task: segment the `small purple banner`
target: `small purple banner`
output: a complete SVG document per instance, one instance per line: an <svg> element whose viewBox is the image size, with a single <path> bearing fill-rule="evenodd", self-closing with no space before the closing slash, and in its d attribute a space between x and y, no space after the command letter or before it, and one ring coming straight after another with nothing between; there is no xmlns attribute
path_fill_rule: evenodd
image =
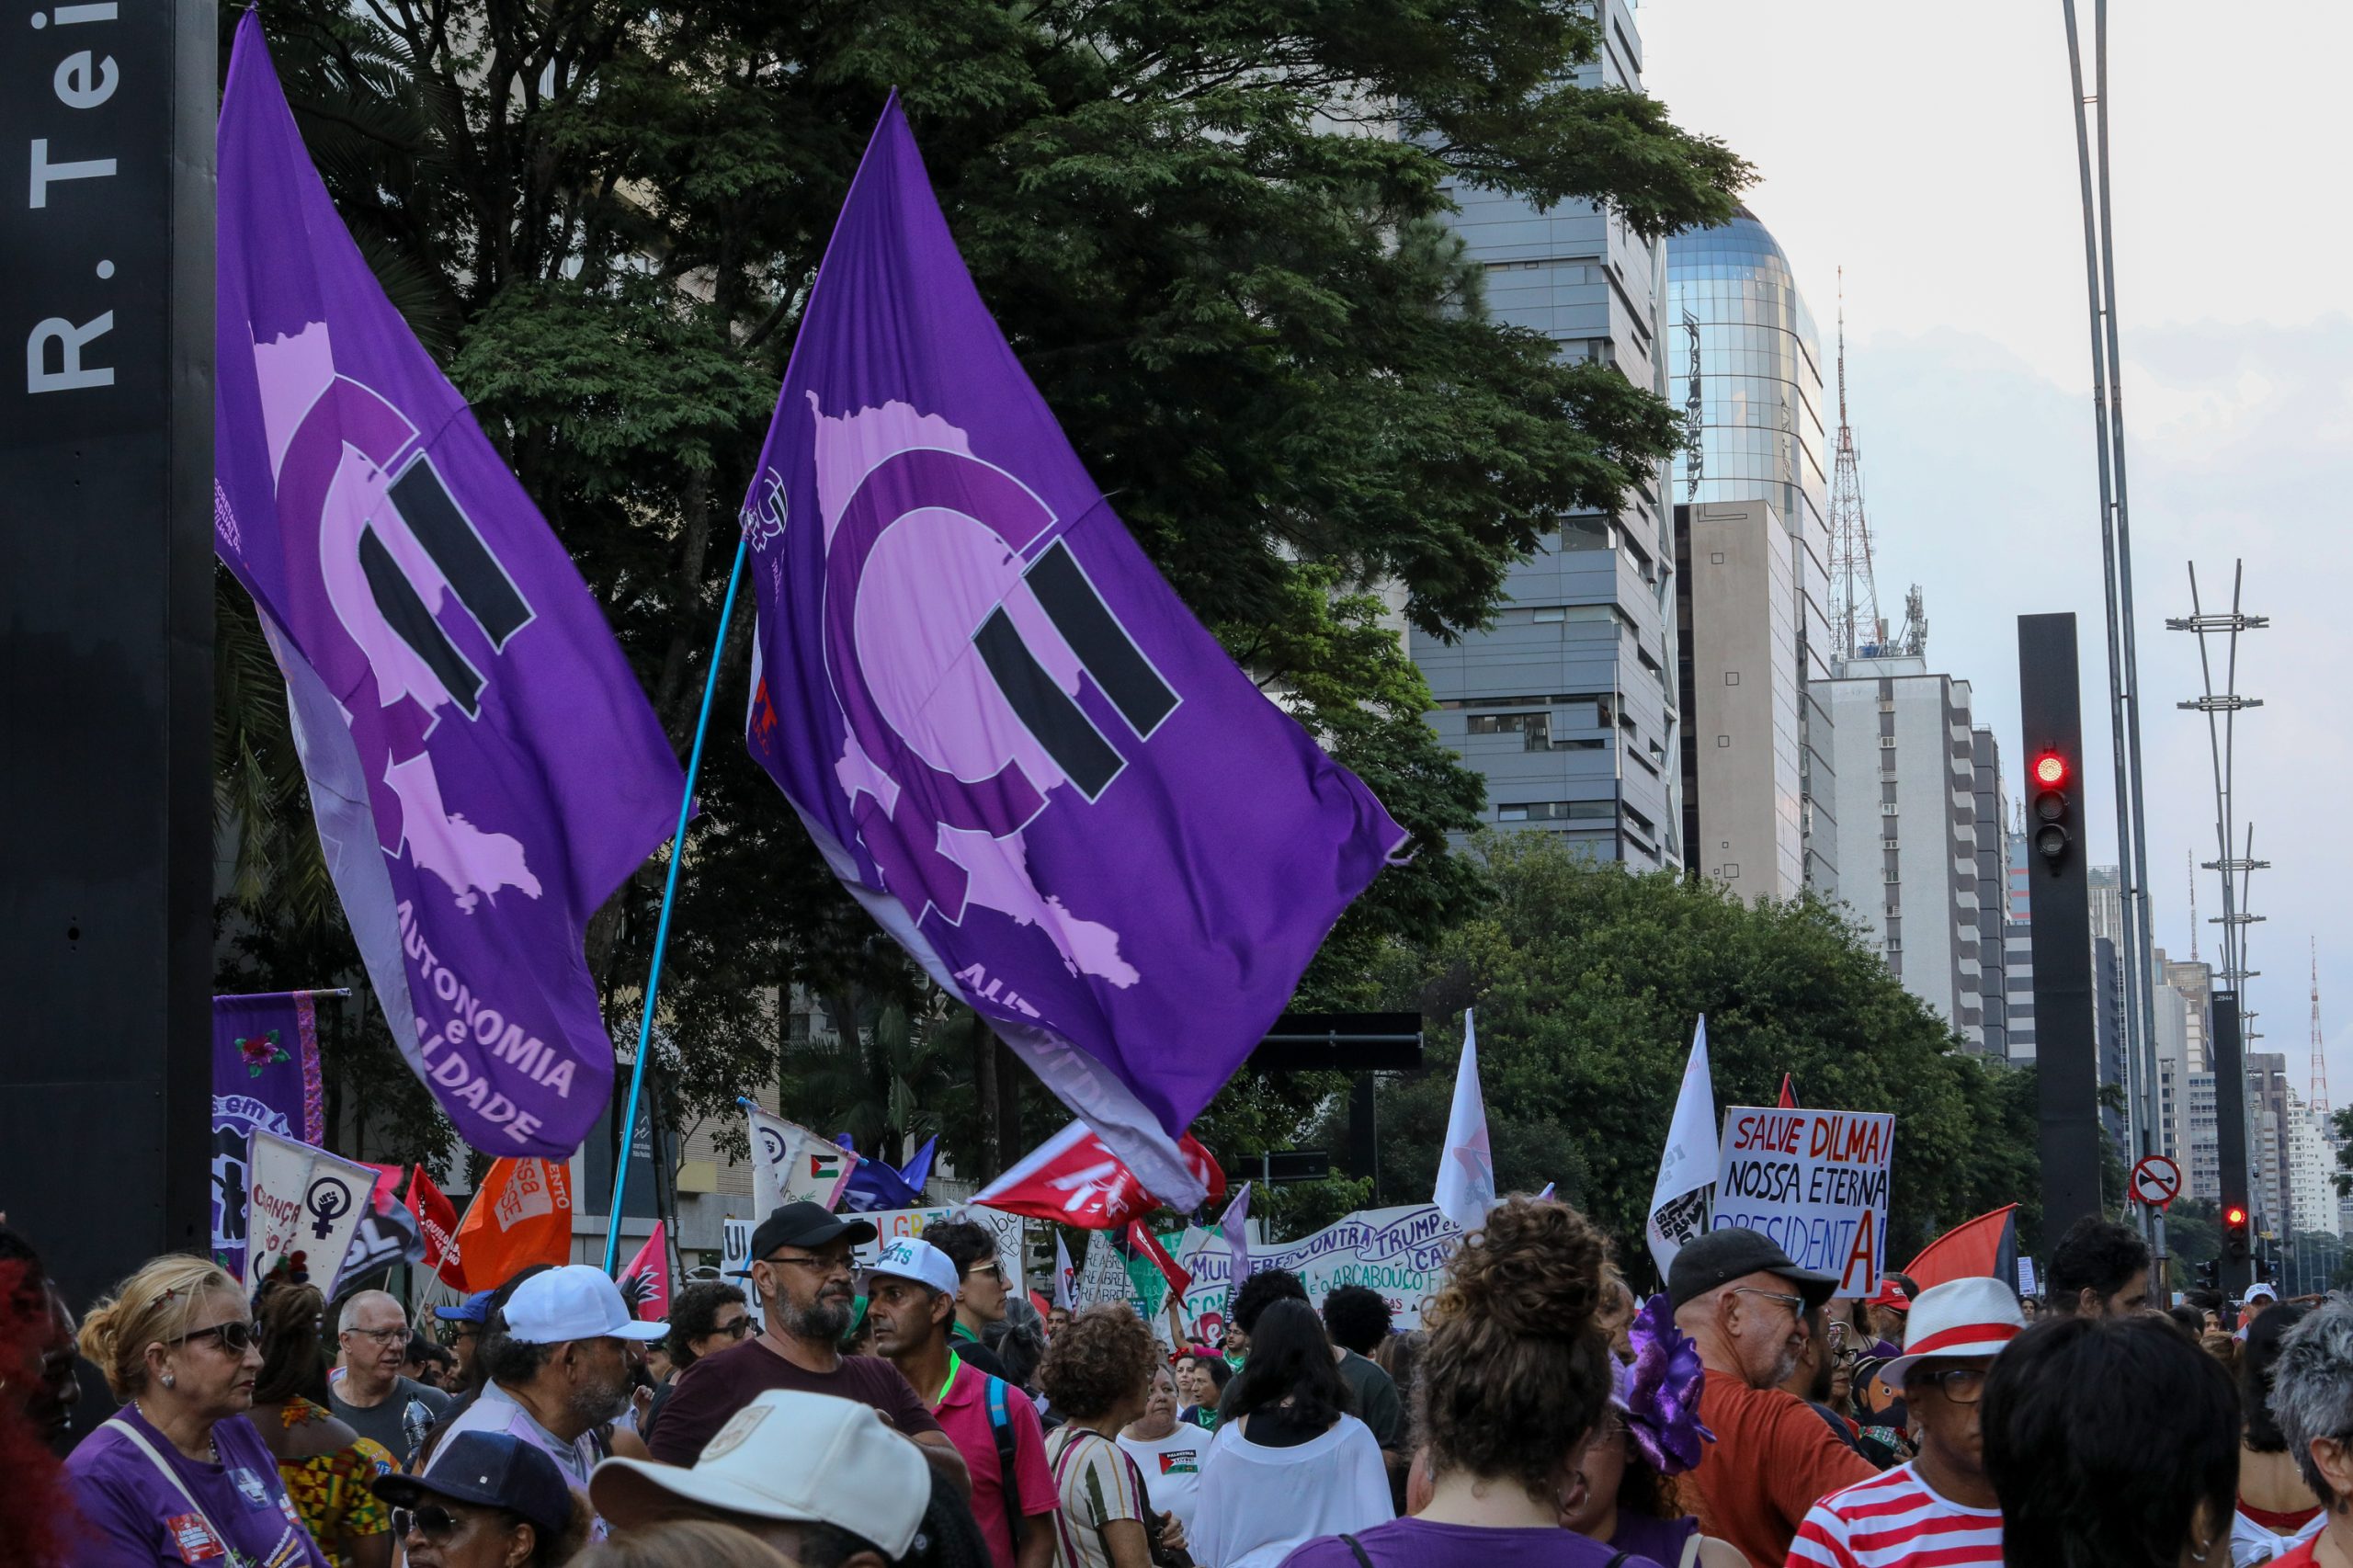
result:
<svg viewBox="0 0 2353 1568"><path fill-rule="evenodd" d="M472 1147L496 1155L568 1158L609 1102L614 1054L582 949L588 917L670 832L684 783L678 764L630 666L565 551L373 278L312 165L268 58L256 13L239 22L218 131L215 551L253 597L282 671L326 862L396 1045Z"/></svg>
<svg viewBox="0 0 2353 1568"><path fill-rule="evenodd" d="M1183 1209L1203 1195L1176 1140L1279 1016L1331 926L1407 837L1375 797L1242 671L1160 577L1089 475L983 305L959 256L895 97L870 142L814 287L745 509L760 619L748 744L796 808L835 874L936 980L967 1000L1155 1195Z"/></svg>
<svg viewBox="0 0 2353 1568"><path fill-rule="evenodd" d="M324 1127L313 997L321 993L304 992L215 996L213 1002L211 1183L213 1190L212 1248L216 1260L242 1278L248 1187L247 1165L250 1131L256 1127L313 1146L323 1144Z"/></svg>

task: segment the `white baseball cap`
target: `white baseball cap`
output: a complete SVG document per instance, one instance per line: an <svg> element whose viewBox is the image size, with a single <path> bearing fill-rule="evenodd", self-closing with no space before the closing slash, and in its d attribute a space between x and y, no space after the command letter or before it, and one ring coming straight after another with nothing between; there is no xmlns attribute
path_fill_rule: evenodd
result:
<svg viewBox="0 0 2353 1568"><path fill-rule="evenodd" d="M916 1281L952 1298L958 1294L961 1285L961 1272L952 1259L934 1244L911 1237L897 1237L883 1247L880 1258L865 1269L870 1276L887 1276Z"/></svg>
<svg viewBox="0 0 2353 1568"><path fill-rule="evenodd" d="M927 1465L917 1446L893 1430L873 1406L801 1391L769 1390L757 1395L714 1435L690 1470L619 1457L602 1461L592 1475L588 1494L597 1514L618 1529L713 1510L764 1519L829 1524L871 1543L893 1562L906 1555L918 1532L932 1489Z"/></svg>
<svg viewBox="0 0 2353 1568"><path fill-rule="evenodd" d="M2259 1280L2249 1286L2242 1299L2243 1302L2251 1302L2257 1300L2268 1300L2276 1301L2279 1298L2275 1290L2270 1284Z"/></svg>
<svg viewBox="0 0 2353 1568"><path fill-rule="evenodd" d="M648 1342L666 1336L667 1324L634 1320L616 1286L600 1269L589 1265L574 1265L551 1269L529 1278L516 1289L503 1311L508 1332L513 1338L532 1344L552 1344L586 1339L615 1337Z"/></svg>
<svg viewBox="0 0 2353 1568"><path fill-rule="evenodd" d="M1925 1358L1989 1358L1998 1355L2025 1327L2018 1297L2004 1281L1987 1277L1970 1277L1930 1287L1914 1298L1907 1322L1904 1354L1886 1362L1878 1374L1884 1382L1900 1389L1910 1368Z"/></svg>

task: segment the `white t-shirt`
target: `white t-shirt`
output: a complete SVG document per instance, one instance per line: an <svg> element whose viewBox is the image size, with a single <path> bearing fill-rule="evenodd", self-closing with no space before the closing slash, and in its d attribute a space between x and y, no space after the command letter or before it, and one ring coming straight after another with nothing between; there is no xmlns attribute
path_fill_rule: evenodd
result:
<svg viewBox="0 0 2353 1568"><path fill-rule="evenodd" d="M1156 1439L1144 1439L1122 1434L1117 1439L1118 1445L1133 1460L1143 1475L1153 1511L1173 1513L1190 1538L1194 1526L1200 1472L1209 1454L1212 1434L1192 1424L1180 1422L1169 1435Z"/></svg>
<svg viewBox="0 0 2353 1568"><path fill-rule="evenodd" d="M594 1434L585 1433L568 1444L549 1431L495 1382L486 1383L473 1403L450 1421L424 1472L430 1475L449 1452L452 1439L462 1433L474 1432L508 1435L540 1449L556 1464L574 1491L585 1494L589 1479L601 1458ZM600 1517L594 1522L592 1540L605 1539L606 1525Z"/></svg>
<svg viewBox="0 0 2353 1568"><path fill-rule="evenodd" d="M1302 1446L1272 1448L1248 1442L1242 1424L1222 1425L1212 1438L1199 1482L1195 1525L1189 1528L1193 1561L1219 1568L1277 1568L1293 1549L1313 1538L1362 1531L1394 1517L1381 1450L1367 1426L1355 1416L1343 1415L1331 1428Z"/></svg>

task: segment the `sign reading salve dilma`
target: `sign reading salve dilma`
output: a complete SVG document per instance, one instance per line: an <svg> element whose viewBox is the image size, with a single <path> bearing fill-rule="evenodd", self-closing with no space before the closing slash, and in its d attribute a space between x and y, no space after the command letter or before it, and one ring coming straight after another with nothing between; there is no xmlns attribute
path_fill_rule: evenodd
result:
<svg viewBox="0 0 2353 1568"><path fill-rule="evenodd" d="M1766 1233L1800 1267L1836 1275L1838 1297L1869 1296L1876 1291L1884 1257L1894 1118L1892 1114L1734 1106L1726 1111L1720 1147L1711 1229L1742 1226Z"/></svg>
<svg viewBox="0 0 2353 1568"><path fill-rule="evenodd" d="M78 1302L157 1253L208 1250L211 847L212 168L217 86L216 11L210 0L0 0L0 817L17 827L0 889L0 984L19 1048L0 1052L0 1142L12 1178L6 1207ZM91 1157L93 1129L104 1129L105 1158Z"/></svg>

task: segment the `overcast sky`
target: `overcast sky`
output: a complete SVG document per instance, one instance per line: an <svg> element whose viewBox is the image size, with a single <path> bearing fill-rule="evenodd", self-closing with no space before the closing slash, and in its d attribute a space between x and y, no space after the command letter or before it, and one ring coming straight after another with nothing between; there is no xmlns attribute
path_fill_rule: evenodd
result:
<svg viewBox="0 0 2353 1568"><path fill-rule="evenodd" d="M2353 583L2339 515L2353 498L2353 325L2342 280L2353 262L2353 216L2332 173L2345 141L2340 63L2353 50L2353 7L2307 4L2247 9L2147 0L2110 8L2111 153L2154 935L2176 956L2190 948L2187 858L2216 854L2205 720L2173 706L2200 689L2195 640L2162 623L2188 610L2188 562L2210 597L2227 597L2234 560L2245 558L2246 607L2273 624L2244 637L2238 690L2267 704L2240 717L2240 812L2273 870L2255 874L2250 1004L2301 1087L2309 1050L2308 942L2317 937L2334 1104L2353 1103L2353 949L2335 915L2353 840L2353 774L2343 694L2353 665ZM1837 267L1846 268L1848 405L1860 455L1882 613L1899 621L1905 585L1925 585L1931 665L1972 681L1979 720L1995 727L2018 793L2016 615L2072 608L2079 618L2096 858L2112 861L2115 845L2083 236L2060 0L1988 0L1960 9L1876 0L1640 0L1646 85L1686 127L1721 136L1760 170L1748 202L1789 253L1832 355ZM2214 873L2200 871L2198 949L2213 957L2219 898Z"/></svg>

